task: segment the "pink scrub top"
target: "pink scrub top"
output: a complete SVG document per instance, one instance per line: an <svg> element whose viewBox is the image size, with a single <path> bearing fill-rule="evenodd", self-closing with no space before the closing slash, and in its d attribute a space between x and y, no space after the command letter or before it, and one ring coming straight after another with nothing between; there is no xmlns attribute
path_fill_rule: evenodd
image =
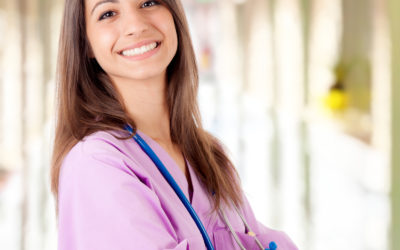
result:
<svg viewBox="0 0 400 250"><path fill-rule="evenodd" d="M58 250L156 250L160 249L189 250L202 250L206 248L201 234L192 218L173 190L150 159L133 139L119 140L112 135L121 132L106 132L102 131L91 134L76 144L66 156L61 167L59 184ZM185 175L165 150L155 141L140 131L137 133L146 141L164 164L188 198L203 223L216 250L229 250L240 249L223 220L217 213L210 214L212 204L206 190L197 177L191 165L186 161L193 187L193 192L189 193L189 187ZM293 250L298 249L285 233L268 228L257 221L246 197L244 197L244 206L240 209L249 224L266 249L270 241L275 241L279 250ZM230 222L246 249L258 249L253 237L246 234L244 225L237 213L222 206Z"/></svg>

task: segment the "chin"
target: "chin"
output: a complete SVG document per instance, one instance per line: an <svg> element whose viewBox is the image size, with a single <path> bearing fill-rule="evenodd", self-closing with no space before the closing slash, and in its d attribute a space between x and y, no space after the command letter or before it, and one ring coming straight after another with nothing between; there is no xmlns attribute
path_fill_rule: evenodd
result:
<svg viewBox="0 0 400 250"><path fill-rule="evenodd" d="M166 68L163 70L157 70L137 72L134 74L129 74L128 78L139 80L146 80L158 78L162 77L165 73L166 75Z"/></svg>
<svg viewBox="0 0 400 250"><path fill-rule="evenodd" d="M121 72L121 68L117 71L110 70L107 74L112 78L129 80L136 81L144 81L152 79L162 78L166 73L167 66L161 66L154 63L152 64L145 67L144 66L142 70L134 70L134 66L125 67Z"/></svg>

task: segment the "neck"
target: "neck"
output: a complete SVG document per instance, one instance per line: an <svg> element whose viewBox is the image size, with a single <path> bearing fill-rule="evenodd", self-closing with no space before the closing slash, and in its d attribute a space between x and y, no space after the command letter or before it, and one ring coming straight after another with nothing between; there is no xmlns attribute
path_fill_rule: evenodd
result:
<svg viewBox="0 0 400 250"><path fill-rule="evenodd" d="M170 131L169 113L166 98L166 80L164 76L163 78L154 79L137 82L127 81L128 80L113 79L113 81L124 102L125 108L130 118L134 121L137 128L141 131L155 140L161 142L171 142Z"/></svg>

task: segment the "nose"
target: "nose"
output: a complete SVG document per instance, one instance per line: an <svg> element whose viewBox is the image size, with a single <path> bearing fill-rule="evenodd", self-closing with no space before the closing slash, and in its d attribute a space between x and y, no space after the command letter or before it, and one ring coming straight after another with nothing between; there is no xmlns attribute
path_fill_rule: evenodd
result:
<svg viewBox="0 0 400 250"><path fill-rule="evenodd" d="M126 36L139 36L148 31L150 25L145 15L139 12L141 11L136 10L132 7L131 9L126 9L123 14L122 19L122 33Z"/></svg>

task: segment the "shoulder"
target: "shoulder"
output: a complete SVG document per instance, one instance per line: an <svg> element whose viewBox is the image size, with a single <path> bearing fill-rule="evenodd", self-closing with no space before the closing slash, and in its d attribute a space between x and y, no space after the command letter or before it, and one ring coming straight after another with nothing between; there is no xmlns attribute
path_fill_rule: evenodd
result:
<svg viewBox="0 0 400 250"><path fill-rule="evenodd" d="M117 138L125 135L118 131L99 131L91 134L85 137L76 144L74 146L66 156L79 155L88 155L108 153L113 153L124 151L127 147L127 140Z"/></svg>
<svg viewBox="0 0 400 250"><path fill-rule="evenodd" d="M124 135L123 133L114 131L99 131L87 136L73 146L69 152L66 155L61 165L60 179L64 176L72 176L78 178L79 176L88 175L95 173L98 175L102 172L107 172L111 169L125 172L126 174L133 175L133 170L138 164L132 156L131 151L135 149L133 143L128 139L118 139Z"/></svg>
<svg viewBox="0 0 400 250"><path fill-rule="evenodd" d="M143 184L150 189L153 189L150 175L144 166L142 161L138 159L140 156L140 147L131 139L120 139L117 137L125 136L123 133L111 131L100 131L87 136L77 143L72 148L65 157L61 165L59 180L59 192L64 193L71 190L76 187L83 189L98 189L104 186L115 187L129 183L138 182Z"/></svg>
<svg viewBox="0 0 400 250"><path fill-rule="evenodd" d="M124 136L121 132L115 131L99 131L89 135L85 137L80 141L76 143L66 155L63 162L63 165L82 160L105 158L110 157L114 157L118 158L124 155L127 155L127 150L128 152L130 147L128 139L119 139L118 137Z"/></svg>

